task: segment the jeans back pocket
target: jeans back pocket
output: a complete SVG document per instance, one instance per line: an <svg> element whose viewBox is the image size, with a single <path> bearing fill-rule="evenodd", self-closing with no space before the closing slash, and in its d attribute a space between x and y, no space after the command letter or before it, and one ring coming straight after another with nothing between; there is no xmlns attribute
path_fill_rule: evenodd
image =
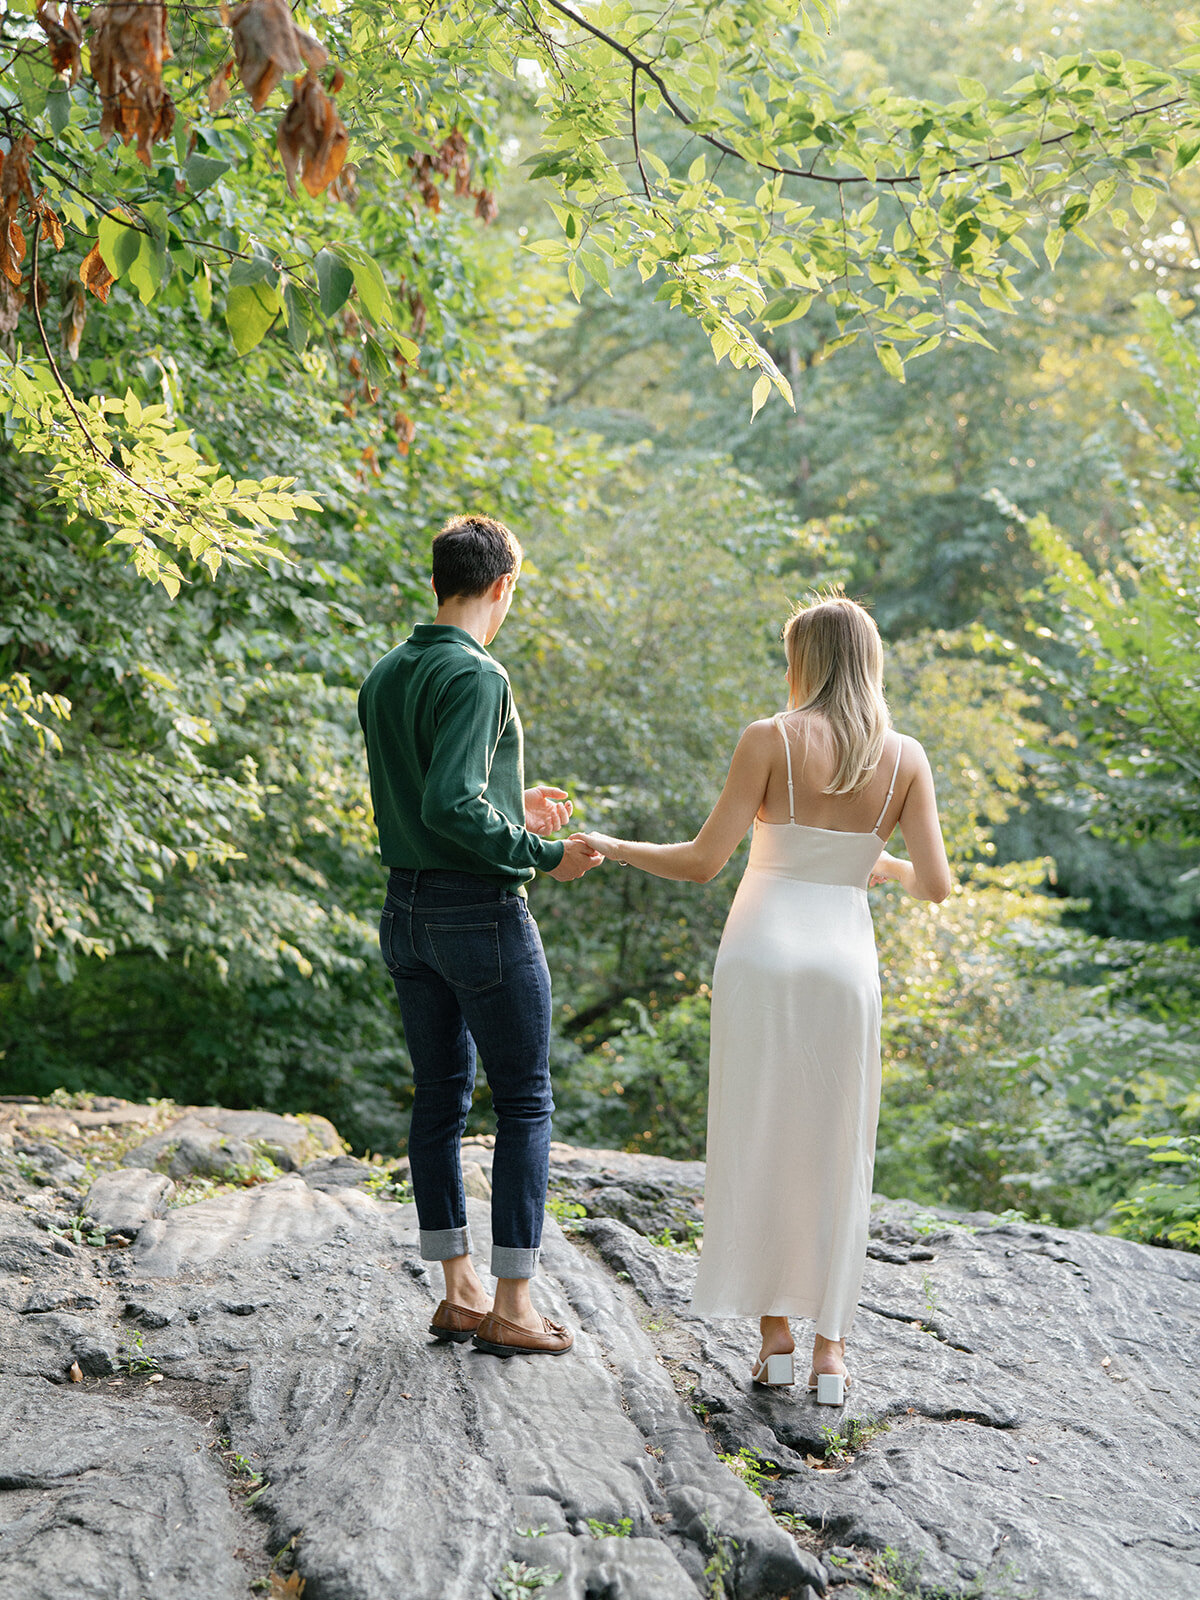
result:
<svg viewBox="0 0 1200 1600"><path fill-rule="evenodd" d="M495 921L470 925L449 925L427 924L426 929L435 965L445 980L454 988L477 993L493 988L503 980L499 931Z"/></svg>

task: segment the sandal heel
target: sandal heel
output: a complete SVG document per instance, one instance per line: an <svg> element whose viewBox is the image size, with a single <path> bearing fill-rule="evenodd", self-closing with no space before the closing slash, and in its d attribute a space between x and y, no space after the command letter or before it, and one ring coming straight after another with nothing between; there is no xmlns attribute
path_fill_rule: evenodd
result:
<svg viewBox="0 0 1200 1600"><path fill-rule="evenodd" d="M782 1353L769 1356L755 1368L752 1381L761 1386L789 1386L794 1384L794 1355L790 1353Z"/></svg>
<svg viewBox="0 0 1200 1600"><path fill-rule="evenodd" d="M844 1404L845 1398L846 1374L817 1374L816 1399L817 1404L840 1406Z"/></svg>

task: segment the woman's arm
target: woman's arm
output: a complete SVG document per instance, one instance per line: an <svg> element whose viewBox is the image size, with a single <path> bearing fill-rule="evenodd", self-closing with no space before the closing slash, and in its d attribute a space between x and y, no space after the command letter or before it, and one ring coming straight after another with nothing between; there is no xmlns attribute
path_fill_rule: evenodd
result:
<svg viewBox="0 0 1200 1600"><path fill-rule="evenodd" d="M597 851L609 858L664 878L698 882L709 882L725 865L750 826L765 797L771 764L772 740L779 738L772 723L754 723L743 732L734 754L721 796L696 837L687 843L657 844L615 839L603 834L589 833L582 836Z"/></svg>
<svg viewBox="0 0 1200 1600"><path fill-rule="evenodd" d="M918 898L938 903L943 902L950 892L952 881L939 821L931 768L923 748L915 741L909 740L916 749L918 760L898 822L910 859L905 861L883 852L873 869L870 880L872 884L895 880L908 893Z"/></svg>

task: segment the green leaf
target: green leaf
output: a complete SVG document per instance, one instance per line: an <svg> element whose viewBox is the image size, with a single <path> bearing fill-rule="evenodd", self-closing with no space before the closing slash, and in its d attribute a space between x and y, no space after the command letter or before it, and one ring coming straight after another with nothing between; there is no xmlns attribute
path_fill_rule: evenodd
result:
<svg viewBox="0 0 1200 1600"><path fill-rule="evenodd" d="M231 163L222 159L195 152L187 158L184 170L185 180L192 191L197 194L202 193L226 172L231 169Z"/></svg>
<svg viewBox="0 0 1200 1600"><path fill-rule="evenodd" d="M311 311L307 295L293 283L289 281L284 289L284 300L287 322L287 335L289 344L297 354L303 353L307 345L310 331Z"/></svg>
<svg viewBox="0 0 1200 1600"><path fill-rule="evenodd" d="M280 311L280 301L277 292L264 282L250 285L236 285L229 290L226 303L225 318L239 356L244 355L260 343L273 324Z"/></svg>
<svg viewBox="0 0 1200 1600"><path fill-rule="evenodd" d="M149 304L163 283L169 279L171 268L170 256L161 237L149 234L140 234L138 251L126 274L129 282L137 291L143 304Z"/></svg>
<svg viewBox="0 0 1200 1600"><path fill-rule="evenodd" d="M201 263L191 285L193 299L201 319L207 321L211 313L212 298L211 277L207 264Z"/></svg>
<svg viewBox="0 0 1200 1600"><path fill-rule="evenodd" d="M315 262L319 288L320 308L323 315L330 316L337 312L345 303L355 283L354 273L340 258L326 247L317 253Z"/></svg>
<svg viewBox="0 0 1200 1600"><path fill-rule="evenodd" d="M231 287L250 285L269 279L274 279L277 275L272 261L262 256L256 254L247 258L234 260L230 268L228 282Z"/></svg>
<svg viewBox="0 0 1200 1600"><path fill-rule="evenodd" d="M876 344L876 355L887 374L901 383L905 382L904 364L903 360L893 344L886 342Z"/></svg>
<svg viewBox="0 0 1200 1600"><path fill-rule="evenodd" d="M98 233L98 241L101 255L110 273L117 279L123 278L137 258L144 235L136 229L120 221L112 212L101 218Z"/></svg>
<svg viewBox="0 0 1200 1600"><path fill-rule="evenodd" d="M1132 189L1131 196L1132 204L1140 219L1144 222L1148 222L1156 210L1159 196L1155 190L1144 186L1136 186Z"/></svg>
<svg viewBox="0 0 1200 1600"><path fill-rule="evenodd" d="M64 82L60 78L47 90L46 111L55 135L60 137L69 124L71 104L70 95Z"/></svg>
<svg viewBox="0 0 1200 1600"><path fill-rule="evenodd" d="M349 261L360 301L368 316L377 324L388 323L391 318L391 303L389 291L377 262L365 253L356 253Z"/></svg>
<svg viewBox="0 0 1200 1600"><path fill-rule="evenodd" d="M768 398L772 387L770 377L764 373L756 380L752 393L752 408L751 421L753 421Z"/></svg>

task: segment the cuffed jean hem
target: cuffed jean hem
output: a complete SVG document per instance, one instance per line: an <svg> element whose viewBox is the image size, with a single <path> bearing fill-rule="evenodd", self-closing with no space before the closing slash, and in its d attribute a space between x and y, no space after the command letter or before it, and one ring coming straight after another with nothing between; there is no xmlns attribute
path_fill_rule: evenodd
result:
<svg viewBox="0 0 1200 1600"><path fill-rule="evenodd" d="M527 1248L493 1246L491 1256L491 1273L495 1278L518 1279L529 1279L536 1275L541 1247Z"/></svg>
<svg viewBox="0 0 1200 1600"><path fill-rule="evenodd" d="M428 1261L445 1261L471 1253L470 1227L465 1227L434 1231L421 1230L419 1235L421 1259Z"/></svg>

